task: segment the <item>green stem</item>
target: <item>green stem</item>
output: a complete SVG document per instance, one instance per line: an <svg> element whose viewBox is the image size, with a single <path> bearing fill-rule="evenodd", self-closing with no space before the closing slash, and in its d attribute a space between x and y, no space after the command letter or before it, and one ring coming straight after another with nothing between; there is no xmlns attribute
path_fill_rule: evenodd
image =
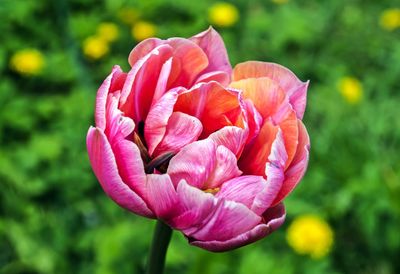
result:
<svg viewBox="0 0 400 274"><path fill-rule="evenodd" d="M167 225L162 222L163 221L158 220L156 226L154 233L148 261L147 270L146 274L162 274L164 269L165 260L166 254L171 237L172 233L172 229Z"/></svg>

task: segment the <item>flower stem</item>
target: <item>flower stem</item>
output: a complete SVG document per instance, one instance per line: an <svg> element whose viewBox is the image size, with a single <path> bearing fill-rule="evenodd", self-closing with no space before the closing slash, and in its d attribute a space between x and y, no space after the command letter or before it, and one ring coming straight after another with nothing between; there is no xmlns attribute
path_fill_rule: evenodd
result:
<svg viewBox="0 0 400 274"><path fill-rule="evenodd" d="M157 219L157 222L153 237L153 239L149 256L146 274L162 274L164 269L165 260L166 254L171 237L172 233L172 229L161 221Z"/></svg>

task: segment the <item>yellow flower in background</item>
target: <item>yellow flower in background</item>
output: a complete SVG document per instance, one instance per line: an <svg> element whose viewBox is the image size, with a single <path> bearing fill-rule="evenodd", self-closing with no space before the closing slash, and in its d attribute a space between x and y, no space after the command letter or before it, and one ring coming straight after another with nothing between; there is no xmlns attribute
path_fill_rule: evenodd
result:
<svg viewBox="0 0 400 274"><path fill-rule="evenodd" d="M97 28L97 32L98 36L108 42L112 42L116 40L118 38L119 34L119 29L117 25L113 23L107 22L102 22Z"/></svg>
<svg viewBox="0 0 400 274"><path fill-rule="evenodd" d="M361 99L363 94L363 90L361 82L357 79L353 77L343 77L339 82L338 87L341 94L347 102L351 104L355 104L359 102Z"/></svg>
<svg viewBox="0 0 400 274"><path fill-rule="evenodd" d="M393 9L388 9L382 12L381 16L380 17L380 24L383 29L390 31L395 30L395 29L400 27L400 9L398 8L391 8Z"/></svg>
<svg viewBox="0 0 400 274"><path fill-rule="evenodd" d="M289 2L289 0L270 0L275 4L285 4Z"/></svg>
<svg viewBox="0 0 400 274"><path fill-rule="evenodd" d="M149 22L145 21L138 21L132 28L132 32L131 30L132 36L136 41L141 41L148 38L155 36L157 29L155 25Z"/></svg>
<svg viewBox="0 0 400 274"><path fill-rule="evenodd" d="M91 36L87 38L86 38L83 43L83 52L88 58L95 59L99 59L105 55L109 52L109 46L106 40L102 39L101 37L95 36Z"/></svg>
<svg viewBox="0 0 400 274"><path fill-rule="evenodd" d="M140 15L139 11L133 8L131 8L127 7L120 10L117 15L120 20L124 23L129 25L133 25L136 22Z"/></svg>
<svg viewBox="0 0 400 274"><path fill-rule="evenodd" d="M332 246L333 242L333 232L329 224L317 216L311 215L304 215L297 218L292 222L287 231L287 241L290 246L298 253L304 255L309 255L313 258L317 259L323 257L328 254Z"/></svg>
<svg viewBox="0 0 400 274"><path fill-rule="evenodd" d="M44 66L45 62L44 57L42 53L36 49L25 49L15 53L10 60L10 67L15 71L21 74L28 75L35 75L39 74L42 70Z"/></svg>
<svg viewBox="0 0 400 274"><path fill-rule="evenodd" d="M217 26L224 27L229 27L233 25L238 21L239 17L239 12L237 8L233 5L229 3L223 2L219 2L212 5L209 9L208 14L210 23Z"/></svg>

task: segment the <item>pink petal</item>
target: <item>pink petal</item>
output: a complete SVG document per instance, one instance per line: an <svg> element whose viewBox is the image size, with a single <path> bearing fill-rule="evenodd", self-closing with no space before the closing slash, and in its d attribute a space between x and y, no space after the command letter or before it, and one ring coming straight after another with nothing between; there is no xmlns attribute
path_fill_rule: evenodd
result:
<svg viewBox="0 0 400 274"><path fill-rule="evenodd" d="M203 226L198 228L198 230L193 233L185 235L198 241L210 241L214 240L221 241L225 241L235 237L253 228L261 222L261 217L257 215L245 206L245 205L231 201L221 200L215 212L209 220Z"/></svg>
<svg viewBox="0 0 400 274"><path fill-rule="evenodd" d="M216 188L220 186L224 182L235 177L240 176L242 172L238 169L236 156L230 150L224 146L220 145L215 152L216 156L216 163L212 172L204 184L203 188L210 189Z"/></svg>
<svg viewBox="0 0 400 274"><path fill-rule="evenodd" d="M111 73L104 81L100 87L97 93L96 99L95 114L95 122L97 127L105 131L106 125L106 104L109 93L117 90L121 88L121 82L125 81L126 74L122 72L119 66L114 66Z"/></svg>
<svg viewBox="0 0 400 274"><path fill-rule="evenodd" d="M152 104L155 104L162 96L166 91L167 89L167 85L171 71L173 58L172 57L166 61L163 65L160 72L155 91L153 97Z"/></svg>
<svg viewBox="0 0 400 274"><path fill-rule="evenodd" d="M230 64L228 56L223 40L216 30L211 27L209 29L190 38L193 42L200 46L208 57L209 63L208 67L202 72L205 73L215 71L221 71L225 72L228 77L228 83L230 80L230 76L232 72L232 68Z"/></svg>
<svg viewBox="0 0 400 274"><path fill-rule="evenodd" d="M214 196L217 198L224 198L225 200L234 201L238 203L242 203L250 209L252 209L255 197L266 188L267 184L266 180L261 176L257 176L249 175L247 176L243 176L237 177L223 183L221 188L219 192Z"/></svg>
<svg viewBox="0 0 400 274"><path fill-rule="evenodd" d="M203 186L211 174L216 163L216 157L215 153L216 149L216 144L211 140L207 139L192 143L186 146L171 159L168 167L167 174L169 174L175 186L182 180L184 180L189 184L198 188L203 188Z"/></svg>
<svg viewBox="0 0 400 274"><path fill-rule="evenodd" d="M250 230L243 233L237 236L227 240L215 240L207 241L189 240L190 244L203 248L210 251L217 252L221 252L231 250L249 244L265 237L271 233L282 225L285 219L285 211L283 206L284 205L280 204L275 207L269 209L265 212L263 217L265 221L265 223L256 226Z"/></svg>
<svg viewBox="0 0 400 274"><path fill-rule="evenodd" d="M200 121L195 117L179 112L173 112L169 119L167 124L166 131L162 140L158 145L153 154L157 156L167 152L171 152L176 153L182 148L186 145L193 142L197 140L200 135L202 131L202 125Z"/></svg>
<svg viewBox="0 0 400 274"><path fill-rule="evenodd" d="M137 62L132 68L128 75L121 93L120 105L120 109L124 112L126 116L133 118L136 123L145 120L148 112L153 101L153 97L155 92L160 74L164 65L172 56L173 49L167 45L162 45L155 48L149 53ZM162 77L166 77L164 74Z"/></svg>
<svg viewBox="0 0 400 274"><path fill-rule="evenodd" d="M122 138L114 142L111 146L114 153L118 169L119 174L124 183L128 186L136 193L147 203L146 190L146 176L144 170L143 162L140 153L139 149L136 144L131 141Z"/></svg>
<svg viewBox="0 0 400 274"><path fill-rule="evenodd" d="M177 189L178 197L180 203L181 213L167 223L174 228L182 231L183 233L188 234L192 233L196 231L198 227L202 227L208 220L212 215L216 209L216 204L217 202L213 195L209 193L205 193L197 188L188 185L183 179L178 185Z"/></svg>
<svg viewBox="0 0 400 274"><path fill-rule="evenodd" d="M266 77L270 78L278 83L287 94L289 97L290 102L296 112L298 118L302 119L304 114L306 103L307 90L309 82L305 82L300 81L294 73L288 69L280 65L273 63L262 62L252 61L241 63L235 66L233 73L234 82L242 79L253 78Z"/></svg>
<svg viewBox="0 0 400 274"><path fill-rule="evenodd" d="M247 130L243 129L239 127L231 126L226 126L221 129L211 134L209 137L211 139L218 145L223 145L235 154L237 158L239 157L242 152L243 149L246 141L247 135Z"/></svg>
<svg viewBox="0 0 400 274"><path fill-rule="evenodd" d="M170 177L166 174L158 175L160 174L148 174L147 177L147 182L148 198L150 206L153 210L158 218L163 219L168 219L177 214L181 210L178 206L178 196L171 181Z"/></svg>
<svg viewBox="0 0 400 274"><path fill-rule="evenodd" d="M132 68L140 59L144 57L149 53L155 48L160 45L162 45L164 41L160 39L156 38L150 38L140 42L140 43L133 48L129 55L128 60L128 61Z"/></svg>
<svg viewBox="0 0 400 274"><path fill-rule="evenodd" d="M149 154L152 155L154 150L164 137L169 119L173 111L174 106L176 101L178 97L178 91L179 90L175 89L168 92L161 97L159 101L154 104L151 108L148 114L145 122L144 133L145 138L148 148Z"/></svg>
<svg viewBox="0 0 400 274"><path fill-rule="evenodd" d="M225 72L219 71L215 71L213 72L209 72L201 75L196 81L196 83L200 83L203 82L205 83L213 81L220 83L223 86L228 86L230 82L230 75L229 75Z"/></svg>
<svg viewBox="0 0 400 274"><path fill-rule="evenodd" d="M284 199L296 186L300 181L304 175L307 168L309 156L310 142L308 134L306 129L302 122L299 119L298 123L299 129L299 140L296 153L293 160L288 168L285 172L285 180L281 189L273 203L275 205Z"/></svg>
<svg viewBox="0 0 400 274"><path fill-rule="evenodd" d="M88 132L87 139L87 146L89 157L93 170L103 189L117 204L137 214L147 217L155 217L141 197L136 194L130 187L123 182L120 176L114 154L108 141L101 129L91 127Z"/></svg>
<svg viewBox="0 0 400 274"><path fill-rule="evenodd" d="M207 57L201 48L191 41L187 39L179 38L170 38L165 42L169 45L174 49L173 53L174 59L178 64L172 64L179 67L180 71L176 80L171 79L169 83L171 87L181 86L186 87L190 87L201 71L202 72L208 65L208 61Z"/></svg>

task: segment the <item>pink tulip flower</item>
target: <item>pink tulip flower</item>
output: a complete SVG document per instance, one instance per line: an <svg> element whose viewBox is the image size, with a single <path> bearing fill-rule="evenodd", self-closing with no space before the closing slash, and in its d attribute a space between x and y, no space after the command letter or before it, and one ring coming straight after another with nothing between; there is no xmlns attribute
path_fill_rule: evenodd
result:
<svg viewBox="0 0 400 274"><path fill-rule="evenodd" d="M125 73L116 65L98 90L95 111L95 127L90 127L87 136L87 146L90 162L96 176L105 192L119 205L141 216L160 219L174 229L181 231L191 244L212 251L225 251L248 244L264 237L276 229L284 222L285 212L282 200L292 191L302 178L307 167L309 154L309 137L301 120L305 111L308 82L302 82L288 69L277 64L253 61L238 64L232 70L222 38L211 28L189 39L175 38L164 40L152 38L139 43L129 55L130 72Z"/></svg>

